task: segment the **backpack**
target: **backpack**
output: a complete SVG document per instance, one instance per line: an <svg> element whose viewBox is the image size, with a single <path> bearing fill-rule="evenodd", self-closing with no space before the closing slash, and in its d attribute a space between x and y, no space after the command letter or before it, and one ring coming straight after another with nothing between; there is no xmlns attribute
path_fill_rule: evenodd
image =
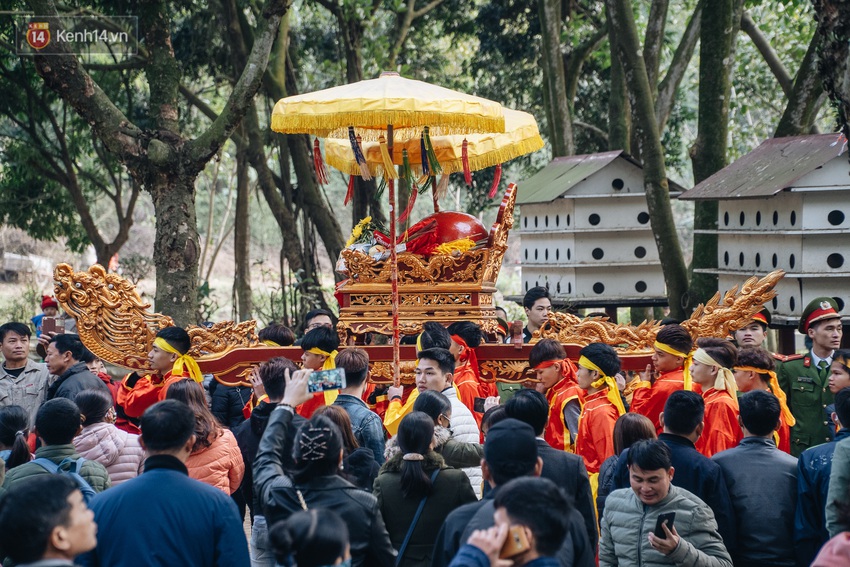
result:
<svg viewBox="0 0 850 567"><path fill-rule="evenodd" d="M83 497L84 502L88 505L97 493L92 487L81 475L82 466L86 459L81 457L75 461L69 457L62 460L58 465L52 461L46 458L36 458L30 462L40 466L52 474L62 474L69 475L76 483ZM71 464L67 471L60 467L66 464Z"/></svg>

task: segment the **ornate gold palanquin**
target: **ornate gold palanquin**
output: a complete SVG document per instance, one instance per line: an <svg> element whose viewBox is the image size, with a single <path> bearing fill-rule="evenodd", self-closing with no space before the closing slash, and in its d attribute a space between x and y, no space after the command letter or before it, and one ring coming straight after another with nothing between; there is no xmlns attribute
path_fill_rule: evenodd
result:
<svg viewBox="0 0 850 567"><path fill-rule="evenodd" d="M403 252L398 254L399 318L401 335L419 334L425 321L435 321L446 325L459 320L472 321L479 325L487 335L495 335L498 324L494 307L493 295L507 244L508 235L514 221L513 214L516 197L516 186L512 184L505 193L485 247L451 254L435 254L427 258L417 254ZM370 333L392 335L391 268L390 260L378 261L359 251L347 249L342 252L350 278L336 292L341 305L337 329L344 343L349 336Z"/></svg>
<svg viewBox="0 0 850 567"><path fill-rule="evenodd" d="M59 264L54 271L56 296L63 309L75 317L80 338L87 347L106 362L132 370L148 371L147 354L159 329L173 325L170 317L149 311L151 305L143 300L130 282L96 264L85 272L75 272L66 264ZM191 354L195 356L203 372L214 375L220 383L249 385L248 376L254 366L275 356L283 356L299 363L302 351L299 347L268 347L257 341L256 324L253 320L240 323L220 322L210 328L191 326L187 329L192 340ZM554 313L533 339L553 338L563 343L569 358L576 360L582 347L595 341L613 345L620 356L624 370L643 370L650 361L656 334L661 325L654 320L634 327L612 323L602 318L581 319L571 314ZM694 337L726 337L732 329L741 327L775 295L773 288L783 275L783 271L775 271L760 279L755 277L722 295L718 293L707 304L699 306L691 317L682 323ZM521 382L526 378L528 355L533 345L484 344L476 349L482 378L488 381ZM371 380L376 383L392 383L392 346L365 346L371 360ZM412 383L415 357L415 346L401 346L401 383ZM509 214L502 226L509 228ZM497 240L496 245L505 246L504 240ZM500 258L505 249L501 248L496 251Z"/></svg>

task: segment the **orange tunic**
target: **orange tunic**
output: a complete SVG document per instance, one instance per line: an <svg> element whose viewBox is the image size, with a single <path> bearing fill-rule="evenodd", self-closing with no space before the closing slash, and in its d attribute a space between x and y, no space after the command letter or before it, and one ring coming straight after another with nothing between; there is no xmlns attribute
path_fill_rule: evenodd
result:
<svg viewBox="0 0 850 567"><path fill-rule="evenodd" d="M570 452L574 452L570 437L570 432L564 417L564 411L568 402L576 399L581 405L584 391L574 381L574 371L571 376L563 379L547 391L546 396L549 406L549 418L544 433L544 439L554 448Z"/></svg>
<svg viewBox="0 0 850 567"><path fill-rule="evenodd" d="M469 409L475 419L480 431L483 414L477 413L474 409L474 399L480 396L480 386L475 373L468 362L458 366L455 370L453 377L453 381L457 391L459 400Z"/></svg>
<svg viewBox="0 0 850 567"><path fill-rule="evenodd" d="M663 429L660 423L659 417L670 394L676 391L683 390L684 386L683 370L682 368L661 374L650 387L638 388L634 390L630 411L643 415L651 420L655 426L657 434L663 433Z"/></svg>
<svg viewBox="0 0 850 567"><path fill-rule="evenodd" d="M157 374L144 376L139 379L132 388L127 385L127 381L130 375L126 376L122 381L117 393L117 404L123 408L125 414L131 418L140 418L146 409L155 403L165 399L167 388L176 381L188 378L186 374L174 375L169 371L163 376Z"/></svg>
<svg viewBox="0 0 850 567"><path fill-rule="evenodd" d="M619 411L607 398L608 389L606 388L601 391L585 397L575 442L575 452L582 457L589 474L598 473L603 462L614 453L613 433L615 424L619 416Z"/></svg>
<svg viewBox="0 0 850 567"><path fill-rule="evenodd" d="M738 410L733 399L727 391L711 388L702 395L705 401L705 414L704 421L705 425L702 434L695 444L698 451L707 457L738 445L743 436L738 420Z"/></svg>

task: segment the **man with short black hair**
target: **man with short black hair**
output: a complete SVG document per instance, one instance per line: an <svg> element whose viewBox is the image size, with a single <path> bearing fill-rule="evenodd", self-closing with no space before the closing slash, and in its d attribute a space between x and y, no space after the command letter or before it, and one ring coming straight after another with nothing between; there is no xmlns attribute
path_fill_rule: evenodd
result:
<svg viewBox="0 0 850 567"><path fill-rule="evenodd" d="M731 559L720 535L711 509L700 499L686 490L671 485L675 470L672 465L670 449L660 439L635 442L629 450L627 458L631 487L615 490L608 496L601 524L602 532L599 549L599 567L614 566L670 564L681 566L687 565L705 567L732 567ZM674 520L662 522L663 538L654 534L659 516L668 513L675 514Z"/></svg>
<svg viewBox="0 0 850 567"><path fill-rule="evenodd" d="M348 347L337 356L336 363L338 367L345 369L346 379L346 387L342 389L333 404L343 408L350 416L352 431L360 446L371 450L375 459L379 464L383 464L384 458L385 438L381 418L369 408L362 398L368 384L367 380L369 375L369 357L367 352L361 348Z"/></svg>
<svg viewBox="0 0 850 567"><path fill-rule="evenodd" d="M103 491L111 486L109 475L103 465L96 461L88 460L78 463L82 458L73 445L73 439L82 430L80 410L74 402L62 397L44 402L37 412L35 422L35 432L43 444L35 452L36 459L44 458L58 465L62 471L74 470L88 483L95 492ZM3 490L8 490L37 476L52 474L47 469L35 462L30 461L9 470L3 484Z"/></svg>
<svg viewBox="0 0 850 567"><path fill-rule="evenodd" d="M806 449L799 457L797 466L798 488L795 518L795 545L799 564L805 565L811 564L822 545L826 543L830 537L826 527L825 511L829 502L828 493L834 454L838 443L850 437L850 388L844 388L835 394L835 410L831 417L836 427L836 435L834 441Z"/></svg>
<svg viewBox="0 0 850 567"><path fill-rule="evenodd" d="M576 509L583 517L588 537L593 546L598 542L597 522L592 500L592 494L587 471L581 456L552 448L542 437L548 419L549 405L544 395L534 390L524 389L517 392L515 396L504 405L505 412L508 417L516 419L531 426L534 431L538 454L543 462L542 477L550 479L572 499Z"/></svg>
<svg viewBox="0 0 850 567"><path fill-rule="evenodd" d="M97 527L93 520L94 515L87 507L76 483L70 477L62 475L45 475L30 480L17 486L6 493L0 501L0 557L9 557L17 567L51 567L74 566L74 557L95 548Z"/></svg>
<svg viewBox="0 0 850 567"><path fill-rule="evenodd" d="M777 448L773 435L780 424L780 404L774 394L761 390L754 390L739 397L739 422L745 435L738 446L715 454L712 458L722 468L735 513L736 524L740 526L734 557L736 564L757 567L791 567L795 566L794 530L797 484L797 460Z"/></svg>
<svg viewBox="0 0 850 567"><path fill-rule="evenodd" d="M85 348L77 336L68 334L57 334L51 340L47 348L47 355L45 362L49 372L58 377L48 389L46 398L49 400L58 397L74 400L77 394L85 390L99 390L107 394L112 398L112 394L103 381L91 372L82 360Z"/></svg>
<svg viewBox="0 0 850 567"><path fill-rule="evenodd" d="M191 453L195 438L195 416L186 404L170 399L152 405L141 418L142 442L148 456L144 464L144 473L94 498L91 503L99 528L97 549L77 559L82 565L119 567L140 565L159 566L190 565L194 567L248 567L249 558L242 520L232 499L217 489L188 477L185 461Z"/></svg>
<svg viewBox="0 0 850 567"><path fill-rule="evenodd" d="M484 446L485 456L481 463L485 480L493 489L480 501L459 507L448 515L438 534L434 549L432 567L446 567L461 547L475 530L487 529L494 525L494 496L498 494L501 487L516 478L540 476L543 462L539 457L533 429L527 424L511 418L506 418L490 427ZM558 556L562 564L577 567L590 567L594 565L594 547L588 540L582 516L573 508L568 511L568 536L559 550Z"/></svg>
<svg viewBox="0 0 850 567"><path fill-rule="evenodd" d="M35 362L29 359L31 331L26 324L18 322L8 322L0 326L0 353L3 357L3 363L0 367L0 407L15 405L23 407L30 416L30 423L34 422L37 409L46 398L51 376L45 364Z"/></svg>
<svg viewBox="0 0 850 567"><path fill-rule="evenodd" d="M551 481L545 478L521 477L510 481L501 488L494 502L495 511L493 528L473 532L466 545L462 547L449 567L487 567L497 560L511 529L522 528L529 545L528 549L510 557L514 566L557 567L561 565L557 557L568 534L570 503L561 490Z"/></svg>
<svg viewBox="0 0 850 567"><path fill-rule="evenodd" d="M658 440L664 443L671 452L671 462L677 473L672 481L675 486L686 490L704 501L711 508L727 550L732 553L735 547L737 533L731 499L719 465L697 451L695 445L704 428L704 413L705 405L702 396L694 392L681 390L671 393L659 417L664 431L658 436ZM614 488L625 488L630 486L627 462L629 449L625 449L621 454L616 465L614 481Z"/></svg>
<svg viewBox="0 0 850 567"><path fill-rule="evenodd" d="M528 290L524 296L523 301L523 305L527 319L527 324L523 330L523 342L528 343L532 339L534 331L539 331L540 327L547 321L552 309L551 298L547 289L541 286L537 286Z"/></svg>

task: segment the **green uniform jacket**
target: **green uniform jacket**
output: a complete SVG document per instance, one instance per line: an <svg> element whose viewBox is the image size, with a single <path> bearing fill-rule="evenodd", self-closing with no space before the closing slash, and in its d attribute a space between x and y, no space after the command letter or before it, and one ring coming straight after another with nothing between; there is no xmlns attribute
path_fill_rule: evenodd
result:
<svg viewBox="0 0 850 567"><path fill-rule="evenodd" d="M829 368L826 369L821 378L809 351L805 356L791 357L782 363L777 374L777 378L780 386L786 394L788 405L797 422L791 429L791 454L796 457L806 449L832 440L828 419L824 408L833 402L834 397L828 388Z"/></svg>

